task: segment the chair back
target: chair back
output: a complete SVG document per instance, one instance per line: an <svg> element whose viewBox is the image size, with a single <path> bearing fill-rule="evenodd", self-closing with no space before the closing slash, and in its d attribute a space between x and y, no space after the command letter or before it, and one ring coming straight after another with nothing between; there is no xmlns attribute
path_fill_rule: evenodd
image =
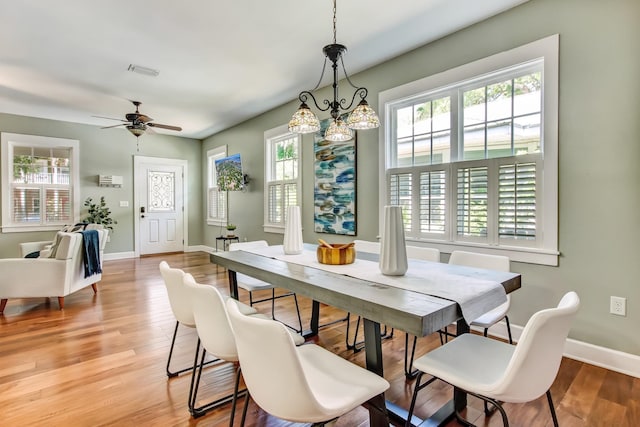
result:
<svg viewBox="0 0 640 427"><path fill-rule="evenodd" d="M244 380L251 396L260 407L271 415L288 420L309 420L324 412L312 392L304 372L293 340L283 324L274 320L242 315L234 299L228 299L227 310L235 337Z"/></svg>
<svg viewBox="0 0 640 427"><path fill-rule="evenodd" d="M462 251L453 251L449 259L449 264L465 266L469 267L487 269L506 272L510 271L510 260L507 256L483 254L479 253Z"/></svg>
<svg viewBox="0 0 640 427"><path fill-rule="evenodd" d="M254 241L242 242L232 243L228 246L230 251L247 249L252 249L256 248L267 247L268 243L264 240L256 240L258 241Z"/></svg>
<svg viewBox="0 0 640 427"><path fill-rule="evenodd" d="M194 328L195 324L190 296L185 290L183 282L184 271L180 269L170 267L166 261L161 261L159 265L160 272L165 284L171 308L175 318L180 324Z"/></svg>
<svg viewBox="0 0 640 427"><path fill-rule="evenodd" d="M556 308L541 310L534 314L527 323L517 344L511 359L505 371L503 378L492 393L492 397L501 401L518 403L531 401L546 393L555 379L559 368L566 340L573 320L580 306L580 300L576 292L569 292L563 296Z"/></svg>
<svg viewBox="0 0 640 427"><path fill-rule="evenodd" d="M407 257L410 259L416 259L434 262L440 262L440 252L438 249L425 247L407 245L406 248Z"/></svg>
<svg viewBox="0 0 640 427"><path fill-rule="evenodd" d="M381 245L379 242L360 240L357 239L352 242L355 244L356 253L359 251L363 252L379 254L380 253Z"/></svg>
<svg viewBox="0 0 640 427"><path fill-rule="evenodd" d="M196 329L202 344L207 351L216 357L231 362L238 361L236 344L226 311L226 307L224 299L218 290L214 286L208 285L198 284L190 273L186 273L183 277L184 290L189 294L191 300Z"/></svg>

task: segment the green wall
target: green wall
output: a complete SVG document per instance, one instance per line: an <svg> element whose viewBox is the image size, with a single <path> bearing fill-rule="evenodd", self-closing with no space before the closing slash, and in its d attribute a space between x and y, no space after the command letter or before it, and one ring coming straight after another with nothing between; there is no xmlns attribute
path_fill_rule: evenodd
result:
<svg viewBox="0 0 640 427"><path fill-rule="evenodd" d="M640 249L640 222L636 218L640 208L640 142L640 50L636 47L640 37L640 3L636 0L615 0L608 2L592 0L531 0L525 4L353 76L353 81L369 89L369 102L378 112L377 94L381 91L558 33L560 38L559 161L559 242L561 254L558 268L513 262L512 269L523 274L523 288L514 294L510 316L514 324L524 325L531 314L540 309L554 305L566 291L577 290L583 304L569 336L578 340L640 356L640 341L637 337L637 328L640 323ZM252 181L247 192L229 194L229 219L238 225L238 234L251 240L264 238L273 244L282 242L282 235L263 233L263 134L265 130L287 123L298 104L293 102L205 139L202 151L227 143L229 154L240 153ZM370 240L378 234L378 132L364 131L358 133L358 198L357 202L358 238ZM313 168L312 136L305 135L303 141L303 224L305 241L314 242L319 236L313 232ZM610 295L627 297L627 317L609 315ZM216 227L205 226L204 243L213 247L220 230ZM325 88L319 95L327 98L331 95ZM335 242L348 239L335 237Z"/></svg>
<svg viewBox="0 0 640 427"><path fill-rule="evenodd" d="M134 155L188 160L188 215L188 245L198 245L203 243L202 236L202 196L201 141L197 140L159 134L141 136L140 141L140 152L136 151L136 139L125 129L103 129L93 126L4 114L0 114L0 132L36 135L80 140L80 197L83 202L88 196L97 201L104 195L114 219L118 222L105 249L106 253L125 253L134 251L134 214L133 161ZM51 239L54 233L50 231L29 233L0 233L0 257L4 258L18 256L18 242L35 241ZM98 187L96 178L98 174L123 176L123 188ZM129 207L119 207L119 201L129 201ZM81 209L81 217L86 214L86 207Z"/></svg>

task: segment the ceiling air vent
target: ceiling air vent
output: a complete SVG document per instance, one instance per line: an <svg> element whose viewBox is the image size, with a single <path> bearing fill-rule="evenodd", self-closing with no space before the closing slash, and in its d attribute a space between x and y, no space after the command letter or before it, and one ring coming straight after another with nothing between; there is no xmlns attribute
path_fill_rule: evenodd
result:
<svg viewBox="0 0 640 427"><path fill-rule="evenodd" d="M149 76L155 77L159 75L159 71L154 69L138 65L133 64L129 64L128 71L137 73Z"/></svg>

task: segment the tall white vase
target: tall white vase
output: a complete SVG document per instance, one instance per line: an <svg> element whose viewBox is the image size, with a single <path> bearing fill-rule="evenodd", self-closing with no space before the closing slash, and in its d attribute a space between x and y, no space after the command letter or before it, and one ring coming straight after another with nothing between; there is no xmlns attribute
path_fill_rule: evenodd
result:
<svg viewBox="0 0 640 427"><path fill-rule="evenodd" d="M287 218L285 226L285 230L283 244L284 253L289 255L302 253L303 249L303 243L300 208L299 206L289 206L287 212Z"/></svg>
<svg viewBox="0 0 640 427"><path fill-rule="evenodd" d="M402 213L402 208L399 206L384 206L384 220L382 234L379 263L379 267L382 274L392 276L401 276L405 274L408 268Z"/></svg>

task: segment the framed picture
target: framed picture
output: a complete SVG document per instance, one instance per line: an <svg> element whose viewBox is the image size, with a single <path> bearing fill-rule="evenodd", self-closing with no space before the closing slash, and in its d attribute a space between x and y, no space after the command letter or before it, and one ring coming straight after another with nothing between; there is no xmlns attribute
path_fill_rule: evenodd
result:
<svg viewBox="0 0 640 427"><path fill-rule="evenodd" d="M315 157L314 166L315 183L314 188L314 231L321 233L348 235L356 236L356 223L356 135L352 140L345 142L332 142L324 139L324 133L332 119L321 120L321 130L314 135L314 153Z"/></svg>

